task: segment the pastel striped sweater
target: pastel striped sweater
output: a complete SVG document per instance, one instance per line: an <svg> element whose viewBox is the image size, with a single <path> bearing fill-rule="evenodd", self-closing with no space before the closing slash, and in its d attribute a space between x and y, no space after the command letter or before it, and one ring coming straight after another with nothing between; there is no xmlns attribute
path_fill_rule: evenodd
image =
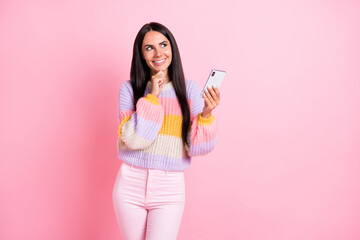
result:
<svg viewBox="0 0 360 240"><path fill-rule="evenodd" d="M172 82L163 85L163 89L158 98L150 94L151 90L151 82L149 81L146 88L144 96L138 100L135 112L133 105L133 92L130 81L123 82L119 92L119 121L118 154L120 159L128 163L139 167L172 171L183 171L189 167L191 162L191 156L199 155L203 155L211 151L214 147L217 139L216 134L216 123L213 114L208 118L202 118L201 115L204 105L204 99L200 96L201 90L195 82L186 80L186 85L187 97L190 109L190 127L188 137L190 145L189 147L184 144L181 137L182 127L182 112Z"/></svg>

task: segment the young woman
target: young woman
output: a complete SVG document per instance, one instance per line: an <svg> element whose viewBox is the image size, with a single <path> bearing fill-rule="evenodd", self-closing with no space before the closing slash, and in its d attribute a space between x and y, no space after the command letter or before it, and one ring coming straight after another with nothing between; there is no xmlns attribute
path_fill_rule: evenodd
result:
<svg viewBox="0 0 360 240"><path fill-rule="evenodd" d="M201 98L201 90L195 82L185 80L178 48L172 33L164 26L158 23L152 22L143 26L138 33L134 43L131 70L131 80L123 83L120 89L119 100L119 117L120 121L118 143L119 157L122 161L113 190L113 201L115 211L122 235L124 240L176 240L182 217L185 203L185 190L184 171L190 166L191 156L206 154L214 148L216 141L216 126L212 110L219 105L220 97L219 91L216 87L210 88Z"/></svg>

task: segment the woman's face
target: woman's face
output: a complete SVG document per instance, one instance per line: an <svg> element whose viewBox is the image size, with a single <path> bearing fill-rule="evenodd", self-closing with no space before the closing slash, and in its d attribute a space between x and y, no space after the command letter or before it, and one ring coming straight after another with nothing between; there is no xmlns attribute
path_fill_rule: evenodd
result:
<svg viewBox="0 0 360 240"><path fill-rule="evenodd" d="M142 45L142 53L145 60L151 71L151 75L155 74L160 71L164 72L165 76L167 76L167 70L171 63L172 59L172 54L170 42L164 35L159 32L155 31L150 31L145 34L144 39Z"/></svg>

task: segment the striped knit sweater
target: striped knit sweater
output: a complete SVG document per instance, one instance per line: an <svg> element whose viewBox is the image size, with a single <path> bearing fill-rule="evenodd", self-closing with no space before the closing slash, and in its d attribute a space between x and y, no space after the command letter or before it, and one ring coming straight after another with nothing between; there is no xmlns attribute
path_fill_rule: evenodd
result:
<svg viewBox="0 0 360 240"><path fill-rule="evenodd" d="M214 148L216 141L216 124L213 114L208 118L202 118L201 115L204 105L204 99L200 96L201 90L195 82L186 80L186 85L187 97L190 109L190 127L188 137L190 145L186 146L181 138L182 126L182 112L172 82L163 85L163 89L158 98L150 94L151 90L151 82L149 81L146 88L144 96L138 100L135 112L133 105L133 92L132 87L129 81L124 82L120 88L119 97L119 123L118 152L119 158L125 162L139 167L172 171L183 171L189 167L191 162L191 156L199 155L203 155L209 152Z"/></svg>

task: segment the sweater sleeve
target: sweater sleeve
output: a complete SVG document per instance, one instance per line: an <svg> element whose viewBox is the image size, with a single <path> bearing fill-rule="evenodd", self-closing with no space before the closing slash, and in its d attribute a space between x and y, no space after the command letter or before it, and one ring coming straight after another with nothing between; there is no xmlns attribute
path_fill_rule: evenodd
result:
<svg viewBox="0 0 360 240"><path fill-rule="evenodd" d="M161 128L164 116L163 109L159 102L158 98L148 93L146 96L139 99L136 105L136 111L134 111L133 102L133 92L132 87L129 81L123 83L119 92L119 119L120 123L118 133L118 149L124 148L126 147L133 150L148 148L156 138Z"/></svg>
<svg viewBox="0 0 360 240"><path fill-rule="evenodd" d="M215 118L212 114L209 118L203 118L201 115L204 105L204 100L201 96L201 90L195 82L189 82L188 84L189 86L187 90L189 96L191 100L191 125L188 136L189 147L187 147L188 156L204 155L208 153L214 149L217 139L217 127Z"/></svg>

